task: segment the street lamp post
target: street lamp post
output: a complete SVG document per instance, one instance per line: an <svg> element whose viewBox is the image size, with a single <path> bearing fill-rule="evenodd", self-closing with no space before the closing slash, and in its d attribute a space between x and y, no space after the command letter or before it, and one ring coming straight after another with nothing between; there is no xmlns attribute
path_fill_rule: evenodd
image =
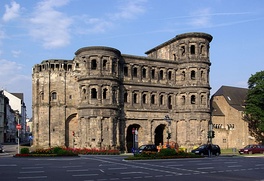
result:
<svg viewBox="0 0 264 181"><path fill-rule="evenodd" d="M172 119L167 115L166 115L164 119L168 124L167 137L167 149L169 146L169 141L171 137L171 132L170 128Z"/></svg>

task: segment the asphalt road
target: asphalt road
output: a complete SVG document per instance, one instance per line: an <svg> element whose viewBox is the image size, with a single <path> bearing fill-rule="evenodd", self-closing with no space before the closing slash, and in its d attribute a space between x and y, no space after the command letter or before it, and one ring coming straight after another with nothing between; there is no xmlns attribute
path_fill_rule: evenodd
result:
<svg viewBox="0 0 264 181"><path fill-rule="evenodd" d="M86 155L86 156L72 157L36 158L26 158L0 157L0 180L6 180L11 181L16 180L39 181L43 180L52 181L80 181L115 181L136 180L159 181L163 180L170 181L180 180L183 181L188 181L192 180L199 181L211 180L216 181L264 181L264 157L215 157L207 158L183 159L136 161L128 161L122 160L127 156L101 156Z"/></svg>

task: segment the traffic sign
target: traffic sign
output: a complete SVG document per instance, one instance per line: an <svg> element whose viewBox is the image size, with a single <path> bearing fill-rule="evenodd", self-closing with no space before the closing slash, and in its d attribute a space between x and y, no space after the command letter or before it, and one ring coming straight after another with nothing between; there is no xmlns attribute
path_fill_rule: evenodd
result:
<svg viewBox="0 0 264 181"><path fill-rule="evenodd" d="M17 124L16 127L16 129L20 130L21 129L21 125L19 124Z"/></svg>

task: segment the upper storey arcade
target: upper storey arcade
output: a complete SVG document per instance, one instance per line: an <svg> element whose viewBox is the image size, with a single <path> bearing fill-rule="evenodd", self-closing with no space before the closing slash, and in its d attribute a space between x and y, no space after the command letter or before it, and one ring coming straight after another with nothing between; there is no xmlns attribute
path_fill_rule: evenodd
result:
<svg viewBox="0 0 264 181"><path fill-rule="evenodd" d="M211 35L204 33L195 32L191 33L186 33L178 35L168 41L163 43L158 46L153 48L146 52L147 56L152 58L161 59L165 59L179 62L184 61L208 61L209 63L209 50L210 46L209 45L213 38Z"/></svg>

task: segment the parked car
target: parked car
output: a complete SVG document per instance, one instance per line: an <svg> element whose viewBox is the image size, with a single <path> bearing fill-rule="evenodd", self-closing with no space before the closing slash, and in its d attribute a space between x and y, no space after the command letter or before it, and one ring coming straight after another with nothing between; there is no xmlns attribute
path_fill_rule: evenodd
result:
<svg viewBox="0 0 264 181"><path fill-rule="evenodd" d="M204 155L208 155L208 144L204 144L195 149L191 151L192 153L203 156ZM221 150L219 146L217 145L211 144L212 148L212 155L219 156L221 154Z"/></svg>
<svg viewBox="0 0 264 181"><path fill-rule="evenodd" d="M0 144L0 153L3 153L4 152L4 148L2 144Z"/></svg>
<svg viewBox="0 0 264 181"><path fill-rule="evenodd" d="M134 150L134 153L139 153L150 152L154 152L154 153L158 152L158 150L156 146L157 145L152 144L148 144L146 145L142 145L137 149Z"/></svg>
<svg viewBox="0 0 264 181"><path fill-rule="evenodd" d="M243 148L238 151L240 154L252 154L259 153L263 154L264 152L264 145L250 144L252 145L247 145L247 146Z"/></svg>

